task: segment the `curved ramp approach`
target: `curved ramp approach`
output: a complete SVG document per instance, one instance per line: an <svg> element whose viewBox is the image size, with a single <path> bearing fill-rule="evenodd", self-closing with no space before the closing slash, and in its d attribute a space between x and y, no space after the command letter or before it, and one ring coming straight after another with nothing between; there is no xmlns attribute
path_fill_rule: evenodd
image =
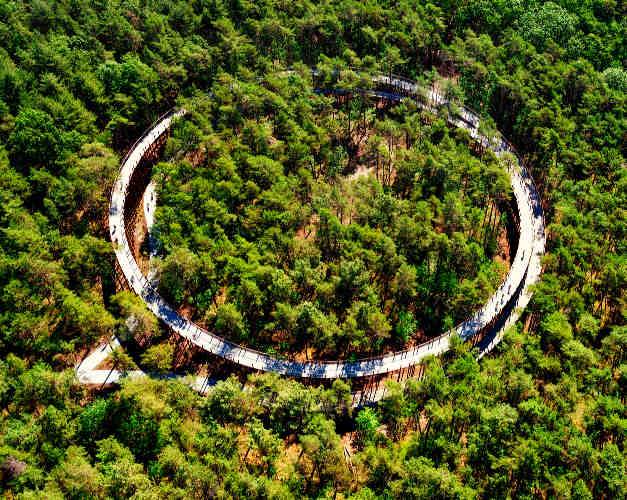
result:
<svg viewBox="0 0 627 500"><path fill-rule="evenodd" d="M483 336L478 344L480 357L491 350L500 340L505 329L519 318L521 309L527 305L531 297L531 287L537 280L541 271L541 260L545 247L545 230L542 206L537 190L524 164L509 143L500 133L490 139L479 133L480 116L462 106L457 117L446 116L449 122L468 131L472 138L499 156L509 152L514 160L508 167L520 222L520 233L517 251L505 280L482 308L464 322L440 336L411 349L351 362L339 360L299 362L280 359L258 351L234 344L198 326L178 313L160 296L155 287L142 273L132 253L126 236L124 215L129 183L143 156L170 127L173 121L186 115L184 109L171 111L161 118L138 139L125 158L112 191L109 217L110 233L119 265L130 287L141 297L152 312L180 335L204 350L255 370L272 371L289 376L327 379L363 377L393 372L418 364L427 356L441 354L448 350L451 336L458 335L464 339L470 339L483 332ZM437 113L445 111L448 103L444 96L432 89L426 90L411 81L396 77L374 76L375 89L362 92L398 101L405 99L414 100L422 107ZM335 94L343 91L324 89L316 92Z"/></svg>

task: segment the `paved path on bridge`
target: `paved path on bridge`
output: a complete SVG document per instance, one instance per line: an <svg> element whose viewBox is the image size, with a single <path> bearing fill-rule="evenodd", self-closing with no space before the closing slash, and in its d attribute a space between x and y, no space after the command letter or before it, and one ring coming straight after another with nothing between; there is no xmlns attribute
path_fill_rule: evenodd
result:
<svg viewBox="0 0 627 500"><path fill-rule="evenodd" d="M77 365L76 370L77 377L80 382L86 385L93 385L102 386L117 383L124 377L142 377L148 374L141 370L133 370L125 371L114 369L97 369L105 361L115 348L120 347L120 342L116 336L110 343L106 342L100 345L91 353ZM173 379L181 380L189 385L195 390L205 393L217 383L216 379L203 376L187 376L171 374L166 374L161 377L165 379L175 380ZM150 374L152 376L159 377L159 375Z"/></svg>
<svg viewBox="0 0 627 500"><path fill-rule="evenodd" d="M266 371L270 370L289 376L332 379L370 376L395 371L418 364L428 355L438 355L448 350L450 337L456 333L466 340L479 333L503 312L507 314L480 342L480 357L491 350L499 341L505 328L519 318L521 308L526 307L531 295L530 287L537 279L541 270L540 260L545 244L543 213L537 190L523 163L509 144L500 134L492 142L479 134L480 118L469 109L463 108L460 117L448 120L455 125L466 129L472 137L497 154L512 153L514 160L509 168L513 191L519 212L520 234L517 251L505 280L484 306L470 318L450 331L437 338L409 350L353 362L342 361L328 362L298 362L279 359L257 351L236 345L199 327L176 312L157 292L154 286L141 272L131 252L124 228L124 209L128 187L133 173L145 153L156 140L170 128L172 122L185 114L185 110L173 111L161 119L140 138L125 159L112 192L110 210L110 232L119 265L131 288L141 297L152 312L180 335L205 350L250 368ZM411 81L378 75L374 80L376 84L395 86L411 95L422 91ZM426 92L428 107L437 113L446 108L447 102L443 96L431 89ZM373 94L397 100L406 99L405 95L373 90L368 90Z"/></svg>

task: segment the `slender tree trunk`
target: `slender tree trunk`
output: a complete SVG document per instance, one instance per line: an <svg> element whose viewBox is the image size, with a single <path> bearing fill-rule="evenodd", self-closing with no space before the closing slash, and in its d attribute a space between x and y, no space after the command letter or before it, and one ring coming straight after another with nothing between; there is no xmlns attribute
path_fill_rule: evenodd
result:
<svg viewBox="0 0 627 500"><path fill-rule="evenodd" d="M483 214L483 222L481 222L481 232L484 232L485 230L486 220L490 211L490 210L492 207L492 205L490 205L488 210ZM474 233L473 234L474 236Z"/></svg>

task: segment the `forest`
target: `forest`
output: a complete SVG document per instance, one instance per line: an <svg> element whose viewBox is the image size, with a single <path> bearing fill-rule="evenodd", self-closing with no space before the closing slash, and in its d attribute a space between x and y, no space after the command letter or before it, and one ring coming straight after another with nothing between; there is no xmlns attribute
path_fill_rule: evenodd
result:
<svg viewBox="0 0 627 500"><path fill-rule="evenodd" d="M314 498L355 499L627 498L627 326L626 9L622 0L403 0L329 1L226 0L8 0L0 3L0 492L8 499ZM180 381L129 377L107 390L80 385L73 367L96 345L137 325L161 342L164 330L136 297L117 287L114 250L108 234L108 198L125 152L158 116L177 105L191 109L189 119L176 124L153 173L158 185L157 230L162 246L158 267L161 293L181 311L231 340L268 352L296 358L360 357L400 349L442 333L481 305L498 285L509 267L509 178L500 160L476 148L463 132L405 102L383 109L366 96L349 100L316 94L304 68L358 68L366 72L395 73L440 88L481 115L507 136L526 163L541 193L547 226L547 251L530 306L493 353L479 361L470 345L456 340L447 356L429 359L422 378L388 383L387 397L374 407L351 408L351 385L343 380L316 387L270 373L228 377L202 396ZM139 363L164 372L173 367L172 346L163 341L137 357L117 352L117 362L129 367ZM290 79L272 76L293 67L302 71Z"/></svg>
<svg viewBox="0 0 627 500"><path fill-rule="evenodd" d="M491 260L497 249L496 235L506 232L498 206L509 198L509 174L493 154L481 159L470 154L468 134L451 135L443 118L422 124L420 111L410 104L377 111L371 97L353 98L336 109L327 97L312 98L312 86L275 76L276 93L249 83L232 92L228 86L215 87L209 111L201 104L186 105L205 123L211 118L218 133L205 130L188 117L172 135L168 148L173 159L184 157L188 161L161 163L155 175L161 180L155 230L167 256L157 264L161 293L173 304L194 308L193 317L220 335L253 346L308 355L314 349L314 359L324 355L371 354L439 334L461 321L488 298L504 277L507 262ZM376 115L396 114L396 118L378 119Z"/></svg>

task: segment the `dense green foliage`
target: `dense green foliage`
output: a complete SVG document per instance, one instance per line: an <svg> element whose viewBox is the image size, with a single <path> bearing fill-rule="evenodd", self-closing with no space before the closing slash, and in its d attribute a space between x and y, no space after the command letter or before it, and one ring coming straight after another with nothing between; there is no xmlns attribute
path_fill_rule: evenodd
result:
<svg viewBox="0 0 627 500"><path fill-rule="evenodd" d="M625 164L626 15L623 2L611 0L560 1L331 1L323 3L232 0L148 1L138 0L35 0L0 2L0 408L0 489L10 498L282 498L323 497L354 498L623 498L627 497L625 438L627 426L626 234L627 180ZM383 404L350 416L344 405L347 388L339 381L329 390L317 390L271 376L254 377L248 390L232 378L203 398L177 383L128 380L112 394L93 394L78 385L71 369L77 354L100 338L128 328L128 314L146 330L157 328L146 313L125 294L114 297L112 248L104 238L108 195L121 151L180 96L191 97L234 79L244 83L296 63L327 64L333 62L420 77L438 70L454 76L460 87L449 89L495 122L523 154L547 204L548 248L543 277L522 325L516 325L495 354L479 363L460 345L447 359L434 361L421 381L409 381L405 391L392 385ZM440 141L425 133L424 158L468 157L462 138L449 131ZM163 347L146 353L144 361L162 370L170 353ZM412 331L414 318L399 314L384 319L401 332ZM228 142L217 123L196 124L203 134L213 132L217 144ZM222 327L238 321L237 308L221 313ZM286 182L299 171L280 160ZM205 138L189 137L190 153ZM207 117L216 115L208 103Z"/></svg>
<svg viewBox="0 0 627 500"><path fill-rule="evenodd" d="M404 105L393 108L394 119L375 111L375 102L356 96L336 110L329 98L313 98L310 84L300 77L271 77L272 91L255 84L232 82L214 87L215 98L207 105L186 106L195 110L176 128L168 146L170 156L189 160L160 165L156 177L161 180L156 231L167 255L161 264L161 292L171 303L194 307L194 316L218 334L249 345L296 352L313 347L318 358L322 353L337 356L349 353L370 354L436 335L463 319L484 302L502 280L505 266L489 259L495 251L500 218L497 205L508 199L509 176L491 153L482 161L468 151L468 135L460 130L452 138L443 122ZM211 121L218 132L201 128Z"/></svg>

